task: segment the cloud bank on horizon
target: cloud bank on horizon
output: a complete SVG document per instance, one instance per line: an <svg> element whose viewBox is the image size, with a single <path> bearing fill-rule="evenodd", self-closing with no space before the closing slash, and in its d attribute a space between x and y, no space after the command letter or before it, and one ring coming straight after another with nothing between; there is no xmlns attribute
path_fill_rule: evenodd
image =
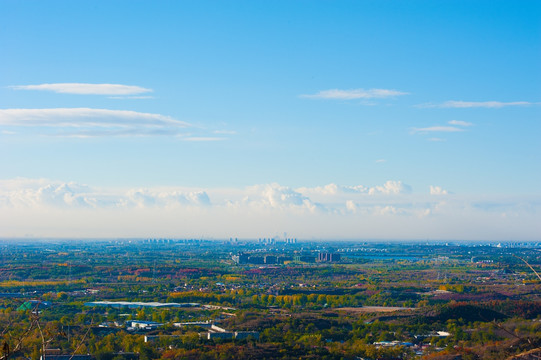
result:
<svg viewBox="0 0 541 360"><path fill-rule="evenodd" d="M126 237L194 237L227 238L231 236L254 238L287 232L299 238L366 239L436 239L493 240L527 239L539 226L535 220L541 206L541 197L470 196L457 196L438 186L430 186L429 191L414 194L411 187L399 181L388 181L381 185L371 186L343 186L332 183L324 186L292 188L274 183L250 186L245 188L218 188L198 189L163 187L149 188L107 189L43 179L19 179L0 180L0 215L3 224L0 236L5 237Z"/></svg>

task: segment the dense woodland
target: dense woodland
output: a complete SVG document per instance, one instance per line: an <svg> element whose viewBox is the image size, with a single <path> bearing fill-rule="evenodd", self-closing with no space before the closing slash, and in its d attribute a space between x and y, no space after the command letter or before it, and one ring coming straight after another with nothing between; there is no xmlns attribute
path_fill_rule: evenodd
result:
<svg viewBox="0 0 541 360"><path fill-rule="evenodd" d="M460 244L336 243L263 244L256 242L218 242L194 240L34 241L5 241L0 244L0 359L39 359L42 354L89 354L97 360L198 359L496 359L526 358L541 348L541 282L536 272L541 272L541 254L539 244ZM240 339L206 339L207 329L195 324L179 327L174 323L208 321L230 331L252 331L259 335ZM239 251L283 257L284 261L271 265L236 264L231 257ZM103 307L84 305L96 301L195 303L188 307ZM341 262L307 263L293 260L296 254L316 254L322 250L341 253ZM129 328L132 320L151 321L161 324L151 329ZM154 338L145 343L145 336Z"/></svg>

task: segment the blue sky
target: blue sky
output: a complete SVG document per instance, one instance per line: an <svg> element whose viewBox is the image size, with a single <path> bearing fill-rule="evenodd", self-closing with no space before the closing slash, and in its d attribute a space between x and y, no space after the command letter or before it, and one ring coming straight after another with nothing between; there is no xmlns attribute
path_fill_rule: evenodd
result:
<svg viewBox="0 0 541 360"><path fill-rule="evenodd" d="M541 136L541 4L536 1L188 1L76 1L6 1L0 3L0 210L5 220L0 236L161 236L260 237L289 232L292 236L345 238L538 239L540 232ZM141 218L148 219L128 232L125 223L141 222ZM254 215L250 225L242 221L246 214Z"/></svg>

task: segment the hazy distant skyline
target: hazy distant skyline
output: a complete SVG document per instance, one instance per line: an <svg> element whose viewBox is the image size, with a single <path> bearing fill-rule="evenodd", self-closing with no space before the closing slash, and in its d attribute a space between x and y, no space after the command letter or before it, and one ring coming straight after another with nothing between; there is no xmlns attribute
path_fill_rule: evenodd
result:
<svg viewBox="0 0 541 360"><path fill-rule="evenodd" d="M271 1L159 1L6 1L0 2L0 237L271 237L285 232L296 238L535 240L541 235L541 20L541 4L536 1Z"/></svg>

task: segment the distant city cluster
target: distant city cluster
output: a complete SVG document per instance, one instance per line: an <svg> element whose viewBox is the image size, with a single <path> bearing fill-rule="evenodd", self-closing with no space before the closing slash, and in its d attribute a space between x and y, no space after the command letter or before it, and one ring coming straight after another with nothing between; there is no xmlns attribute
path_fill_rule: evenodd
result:
<svg viewBox="0 0 541 360"><path fill-rule="evenodd" d="M283 244L297 244L297 239L295 238L290 238L278 239L274 237L271 237L267 238L258 238L257 241L258 244L267 245L274 245L282 243ZM230 243L239 243L239 239L236 237L234 238L230 237L229 240ZM240 242L244 242L247 240L240 240Z"/></svg>
<svg viewBox="0 0 541 360"><path fill-rule="evenodd" d="M159 238L151 238L143 240L143 243L165 244L172 244L176 243L183 244L197 244L205 242L207 242L210 240L198 239L179 239Z"/></svg>
<svg viewBox="0 0 541 360"><path fill-rule="evenodd" d="M304 263L314 263L319 262L324 263L339 262L341 258L340 254L328 252L320 252L316 254L295 254L293 256L282 254L277 255L273 254L261 255L257 253L248 253L240 252L232 256L233 261L238 264L268 264L266 265L284 264L289 262Z"/></svg>

